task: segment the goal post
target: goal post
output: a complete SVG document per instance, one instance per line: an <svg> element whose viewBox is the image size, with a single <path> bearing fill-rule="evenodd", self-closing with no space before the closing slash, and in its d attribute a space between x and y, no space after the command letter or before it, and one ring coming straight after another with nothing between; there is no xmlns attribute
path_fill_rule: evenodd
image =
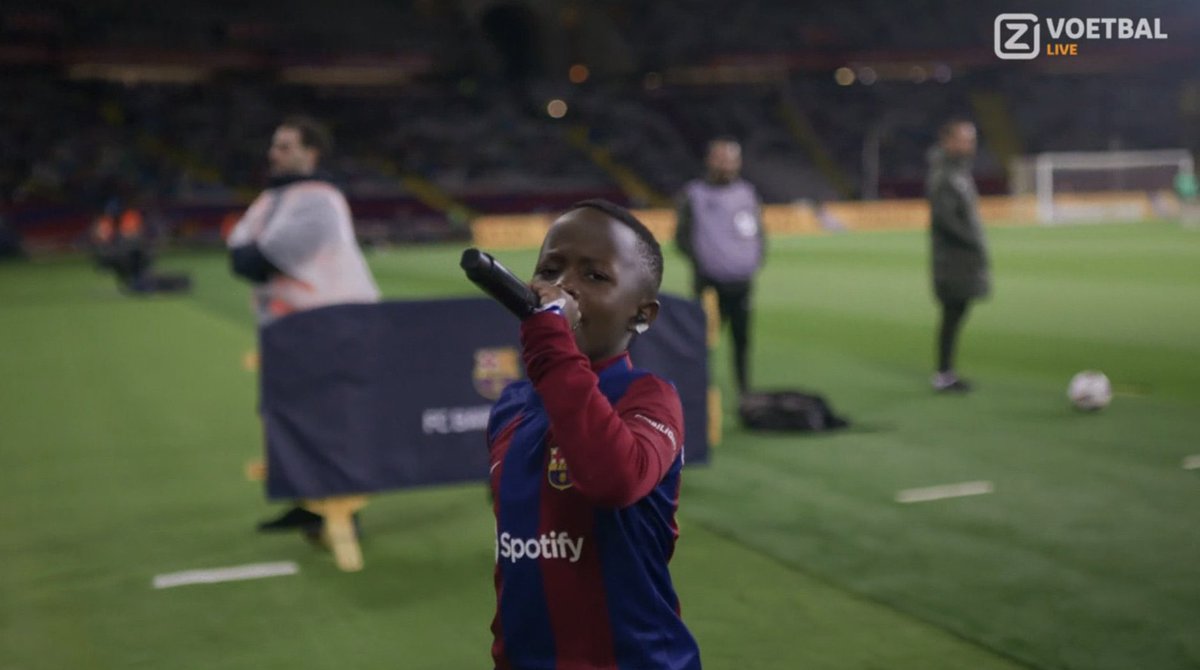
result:
<svg viewBox="0 0 1200 670"><path fill-rule="evenodd" d="M1138 151L1054 152L1021 157L1014 160L1010 172L1010 190L1015 195L1035 195L1037 221L1050 224L1078 221L1106 221L1139 219L1155 216L1168 216L1179 207L1171 192L1179 174L1194 174L1194 159L1189 151L1181 149Z"/></svg>

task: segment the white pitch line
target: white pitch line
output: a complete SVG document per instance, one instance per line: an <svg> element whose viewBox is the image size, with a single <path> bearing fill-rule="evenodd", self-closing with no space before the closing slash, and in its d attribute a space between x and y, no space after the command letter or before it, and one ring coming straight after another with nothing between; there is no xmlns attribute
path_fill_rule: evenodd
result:
<svg viewBox="0 0 1200 670"><path fill-rule="evenodd" d="M156 590L191 584L207 584L223 582L256 579L297 574L300 570L295 562L286 561L282 562L250 564L221 568L194 570L156 575L153 579L153 586Z"/></svg>
<svg viewBox="0 0 1200 670"><path fill-rule="evenodd" d="M1184 457L1181 467L1188 470L1200 469L1200 454L1195 454Z"/></svg>
<svg viewBox="0 0 1200 670"><path fill-rule="evenodd" d="M973 481L960 483L902 490L896 493L895 501L899 503L908 503L923 502L949 498L988 494L993 492L995 486L989 481Z"/></svg>

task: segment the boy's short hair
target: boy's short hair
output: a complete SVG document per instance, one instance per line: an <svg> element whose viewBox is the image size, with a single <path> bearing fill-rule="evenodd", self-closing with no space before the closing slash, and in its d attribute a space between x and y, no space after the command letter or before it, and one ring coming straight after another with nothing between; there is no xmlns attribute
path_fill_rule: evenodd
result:
<svg viewBox="0 0 1200 670"><path fill-rule="evenodd" d="M598 198L580 201L573 204L566 210L568 212L584 208L589 208L599 210L629 228L637 235L639 242L638 246L640 254L653 280L655 292L660 288L663 275L664 261L660 245L650 230L627 209L610 201Z"/></svg>
<svg viewBox="0 0 1200 670"><path fill-rule="evenodd" d="M326 126L312 117L305 115L292 115L287 117L280 123L280 127L292 128L297 130L303 146L310 149L315 149L319 154L321 158L325 158L333 149L332 135Z"/></svg>

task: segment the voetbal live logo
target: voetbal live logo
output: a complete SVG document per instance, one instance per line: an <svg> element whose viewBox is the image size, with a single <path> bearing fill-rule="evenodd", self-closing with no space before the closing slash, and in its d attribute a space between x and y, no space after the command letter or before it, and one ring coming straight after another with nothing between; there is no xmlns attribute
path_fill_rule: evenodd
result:
<svg viewBox="0 0 1200 670"><path fill-rule="evenodd" d="M1084 40L1164 40L1168 38L1161 25L1161 19L1112 17L1068 18L1047 18L1041 21L1037 15L1028 13L1005 13L997 16L994 25L994 50L997 57L1006 60L1031 60L1041 55L1052 56L1076 56L1080 54L1079 41ZM1041 43L1043 23L1047 39L1044 50Z"/></svg>

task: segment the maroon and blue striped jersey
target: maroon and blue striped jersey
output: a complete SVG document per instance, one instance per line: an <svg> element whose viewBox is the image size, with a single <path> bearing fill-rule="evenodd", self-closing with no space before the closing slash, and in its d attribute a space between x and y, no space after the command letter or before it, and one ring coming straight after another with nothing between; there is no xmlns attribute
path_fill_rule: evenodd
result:
<svg viewBox="0 0 1200 670"><path fill-rule="evenodd" d="M492 411L488 432L496 532L495 584L497 597L492 654L498 670L699 670L699 647L681 619L678 600L667 568L679 533L675 520L684 455L682 406L673 385L633 366L627 354L595 364L580 353L564 317L548 311L525 319L520 330L528 380L508 386Z"/></svg>

